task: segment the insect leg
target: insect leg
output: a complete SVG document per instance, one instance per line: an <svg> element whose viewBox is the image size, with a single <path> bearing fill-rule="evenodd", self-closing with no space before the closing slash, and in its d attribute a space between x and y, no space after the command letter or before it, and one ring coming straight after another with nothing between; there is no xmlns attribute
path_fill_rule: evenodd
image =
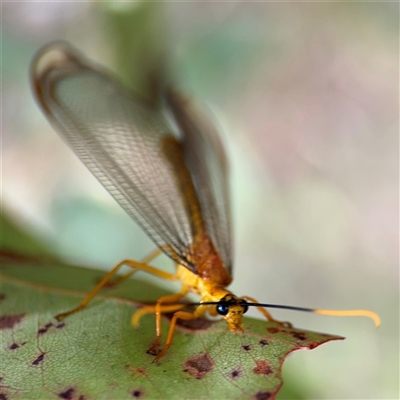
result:
<svg viewBox="0 0 400 400"><path fill-rule="evenodd" d="M197 318L197 316L192 313L185 311L179 311L175 312L171 320L169 329L165 345L161 352L156 356L153 362L157 362L166 352L170 346L171 345L177 320L177 319L188 320L192 320Z"/></svg>
<svg viewBox="0 0 400 400"><path fill-rule="evenodd" d="M163 313L172 312L180 309L184 307L184 304L175 304L183 297L187 294L188 290L186 287L182 287L181 292L171 295L159 297L155 306L150 306L142 308L136 311L132 317L131 322L134 327L137 327L142 316L149 313L156 313L156 338L149 350L149 353L154 353L159 345L161 337L161 317ZM172 305L167 304L172 302Z"/></svg>
<svg viewBox="0 0 400 400"><path fill-rule="evenodd" d="M110 280L120 268L124 265L128 266L136 270L140 270L161 278L172 281L177 279L175 275L160 270L144 263L139 262L132 260L126 259L117 264L111 271L109 271L90 293L86 296L79 306L68 311L63 313L58 314L54 317L58 320L61 320L68 316L77 312L85 308L87 305L93 298Z"/></svg>
<svg viewBox="0 0 400 400"><path fill-rule="evenodd" d="M270 313L264 308L259 306L256 306L257 310L265 316L268 321L278 323L278 324L291 329L292 325L290 322L277 321L279 320L274 319ZM244 296L240 298L253 303L258 303L257 300L251 297L247 296Z"/></svg>
<svg viewBox="0 0 400 400"><path fill-rule="evenodd" d="M125 274L120 276L114 280L112 282L113 285L117 285L121 283L137 272L139 270L136 268L134 268ZM148 255L143 259L142 258L141 263L146 264L147 264L157 257L162 253L162 249L158 248L157 248Z"/></svg>

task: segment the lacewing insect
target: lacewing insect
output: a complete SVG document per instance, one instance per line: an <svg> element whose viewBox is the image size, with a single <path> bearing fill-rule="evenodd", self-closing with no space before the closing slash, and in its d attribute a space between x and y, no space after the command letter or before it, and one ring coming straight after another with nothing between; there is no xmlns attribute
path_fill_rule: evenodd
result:
<svg viewBox="0 0 400 400"><path fill-rule="evenodd" d="M144 306L132 316L132 324L136 326L143 315L153 312L156 316L156 339L150 350L159 360L171 345L177 320L194 320L207 313L224 318L231 332L243 332L243 317L249 306L254 306L270 321L290 325L274 320L266 308L277 308L340 316L366 316L372 318L377 326L381 322L374 312L366 310L335 311L258 303L254 298L246 296L238 297L226 289L232 280L231 228L229 211L228 172L226 156L213 123L199 108L176 91L168 90L165 94L167 116L124 88L104 69L88 61L81 53L65 42L53 42L41 49L35 57L31 69L33 90L37 100L48 119L87 167L104 186L121 206L143 229L159 248L140 262L126 259L117 264L86 297L79 306L55 317L62 319L86 307L89 302L123 265L133 268L123 279L137 271L143 271L169 281L181 280L182 288L179 293L159 298L154 306ZM172 275L148 264L163 251L176 264L176 271ZM161 338L161 314L174 312L164 347L157 353ZM200 302L191 304L196 307L193 313L183 309L187 304L180 302L190 291L200 296Z"/></svg>

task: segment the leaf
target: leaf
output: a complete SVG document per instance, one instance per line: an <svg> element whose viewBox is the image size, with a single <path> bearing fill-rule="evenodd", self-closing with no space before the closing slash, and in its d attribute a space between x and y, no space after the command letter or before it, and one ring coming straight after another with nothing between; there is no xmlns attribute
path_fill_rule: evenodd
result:
<svg viewBox="0 0 400 400"><path fill-rule="evenodd" d="M9 222L2 222L1 250L2 270L0 292L1 315L0 320L1 350L0 379L0 399L68 399L72 400L156 398L171 399L273 399L282 385L281 368L286 355L295 350L314 348L325 342L343 338L294 329L284 329L267 321L245 318L245 334L235 335L228 331L225 321L213 323L202 320L179 325L170 349L158 364L152 362L154 357L146 353L155 338L154 316L144 316L138 329L132 329L130 317L141 304L153 301L167 292L137 279L126 280L116 288L102 290L86 309L69 317L60 324L53 316L76 306L105 273L101 271L62 264L50 257L42 245ZM166 317L163 323L164 338L169 324ZM4 246L20 250L6 251ZM28 256L22 253L28 251L33 255Z"/></svg>
<svg viewBox="0 0 400 400"><path fill-rule="evenodd" d="M152 301L165 292L135 279L124 282L116 289L103 291L82 311L69 317L60 324L52 316L77 305L105 272L70 266L43 264L38 265L28 264L8 265L3 270L1 292L2 314L0 325L2 342L1 357L1 398L14 399L107 399L157 398L170 399L273 399L282 384L281 369L286 355L295 350L314 348L323 343L340 337L292 329L285 329L276 324L249 318L245 318L245 333L236 335L228 331L225 321L211 323L202 321L178 327L171 347L159 363L152 363L154 357L146 353L155 337L154 316L144 316L138 329L131 328L130 318L141 302ZM169 322L165 319L162 327L165 335Z"/></svg>
<svg viewBox="0 0 400 400"><path fill-rule="evenodd" d="M3 260L6 252L5 248L15 250L9 254L16 256L16 251L27 253L31 255L47 256L48 252L46 248L34 238L19 227L4 214L0 211L0 224L1 228L0 243L2 254L2 258Z"/></svg>

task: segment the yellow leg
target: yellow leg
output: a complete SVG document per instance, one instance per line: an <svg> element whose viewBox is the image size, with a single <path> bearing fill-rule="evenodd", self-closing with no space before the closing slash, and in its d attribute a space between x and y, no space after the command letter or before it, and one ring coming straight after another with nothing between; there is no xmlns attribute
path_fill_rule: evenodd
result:
<svg viewBox="0 0 400 400"><path fill-rule="evenodd" d="M146 306L136 311L133 315L131 319L131 323L134 328L137 328L139 324L139 320L146 314L155 314L156 312L156 305L151 305L153 306ZM161 306L161 311L160 309L161 314L169 313L174 312L180 310L186 306L183 302L179 304L165 305Z"/></svg>
<svg viewBox="0 0 400 400"><path fill-rule="evenodd" d="M177 320L178 319L190 320L197 319L207 311L208 307L206 306L200 306L192 313L180 310L185 307L185 303L177 304L172 304L162 305L159 303L155 305L143 307L132 316L131 323L134 327L137 327L140 319L146 314L153 313L158 313L157 317L159 318L159 324L161 324L161 314L170 313L176 311L172 319L171 320L166 342L164 347L154 360L157 361L163 356L171 345ZM157 347L158 347L161 335L161 329L158 330L156 340L150 348L148 352L154 354ZM173 295L158 299L164 301L167 299L171 301L183 297L184 293L183 292Z"/></svg>
<svg viewBox="0 0 400 400"><path fill-rule="evenodd" d="M167 337L166 343L164 347L160 353L156 356L153 362L157 362L166 352L170 346L171 345L177 320L177 319L188 320L192 320L197 318L195 315L189 312L183 311L176 311L170 323L170 325Z"/></svg>
<svg viewBox="0 0 400 400"><path fill-rule="evenodd" d="M156 333L157 337L156 341L160 339L161 335L161 326L162 304L164 303L171 304L176 303L184 297L187 293L187 288L182 288L181 292L173 295L163 296L158 299L156 305Z"/></svg>
<svg viewBox="0 0 400 400"><path fill-rule="evenodd" d="M117 285L121 283L130 277L138 271L139 270L135 268L125 274L120 276L114 280L113 279L112 285ZM157 257L162 253L162 250L159 248L150 253L150 254L140 261L141 263L146 264L147 264Z"/></svg>
<svg viewBox="0 0 400 400"><path fill-rule="evenodd" d="M97 285L86 297L79 306L69 311L57 315L54 317L58 320L61 320L70 315L84 309L87 305L100 290L101 288L105 286L119 269L124 265L128 266L136 270L140 270L161 278L172 281L177 279L175 275L160 270L144 263L139 262L132 260L123 260L114 267L111 271L107 273L104 277Z"/></svg>
<svg viewBox="0 0 400 400"><path fill-rule="evenodd" d="M163 313L175 311L180 309L184 307L184 304L174 304L170 305L167 303L177 303L180 299L186 295L188 291L186 287L183 287L180 293L171 295L159 297L155 306L145 307L136 311L132 317L131 322L134 327L138 326L140 318L144 315L150 313L156 313L156 338L148 352L153 354L159 345L161 338L162 331L161 330L161 317Z"/></svg>
<svg viewBox="0 0 400 400"><path fill-rule="evenodd" d="M292 324L289 322L285 322L279 321L273 318L271 314L263 307L256 307L258 311L264 315L268 321L277 323L285 327L290 328L292 327ZM253 303L257 303L257 300L251 297L247 296L240 297L245 300Z"/></svg>

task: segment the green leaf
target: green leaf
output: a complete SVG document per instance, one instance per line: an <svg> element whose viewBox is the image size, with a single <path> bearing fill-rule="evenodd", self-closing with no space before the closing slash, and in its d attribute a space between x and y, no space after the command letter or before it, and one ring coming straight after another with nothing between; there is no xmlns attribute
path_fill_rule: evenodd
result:
<svg viewBox="0 0 400 400"><path fill-rule="evenodd" d="M1 314L0 321L1 346L0 383L0 399L51 399L58 398L76 400L103 399L161 398L166 399L273 399L282 385L281 369L286 355L295 350L314 348L325 342L343 338L294 329L285 329L273 323L249 318L245 318L245 333L236 335L228 331L225 321L212 323L203 320L183 323L177 326L172 346L159 363L153 363L154 357L146 352L155 338L155 320L153 315L144 316L137 330L130 325L131 315L144 303L152 302L168 292L137 279L130 279L113 288L105 288L89 304L86 309L67 318L61 323L54 320L54 315L72 308L79 304L105 273L101 271L63 264L45 253L43 246L10 222L2 220L2 269L0 293ZM162 327L164 340L169 321L165 316Z"/></svg>
<svg viewBox="0 0 400 400"><path fill-rule="evenodd" d="M34 238L19 227L3 213L0 212L0 225L1 229L0 240L0 244L2 259L6 258L6 253L9 251L10 259L17 254L17 252L29 253L30 255L45 256L47 257L48 252L46 248Z"/></svg>
<svg viewBox="0 0 400 400"><path fill-rule="evenodd" d="M0 323L2 341L1 358L2 398L35 399L110 399L153 398L228 399L273 399L282 384L281 375L282 364L286 355L295 350L314 348L320 344L340 337L292 329L285 329L276 324L249 318L245 318L245 333L236 335L228 331L225 321L213 323L202 321L178 326L171 348L158 364L152 362L154 358L146 352L155 338L154 315L144 316L138 329L131 328L130 319L141 302L152 301L166 292L137 280L128 280L114 290L105 289L82 311L69 317L60 324L52 316L77 305L105 272L70 266L46 264L35 265L31 263L6 265L3 271L1 294L2 315ZM166 318L162 326L164 335L169 325Z"/></svg>

